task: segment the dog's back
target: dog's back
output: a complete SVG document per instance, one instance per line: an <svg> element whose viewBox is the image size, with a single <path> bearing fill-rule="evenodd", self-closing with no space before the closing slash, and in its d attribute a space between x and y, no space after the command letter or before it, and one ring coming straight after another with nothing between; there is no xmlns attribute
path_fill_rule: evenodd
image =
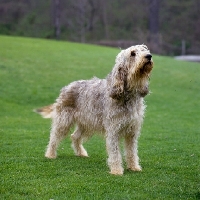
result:
<svg viewBox="0 0 200 200"><path fill-rule="evenodd" d="M105 97L106 81L107 80L103 79L94 78L90 80L86 80L76 81L69 84L69 85L62 88L60 94L55 103L35 110L34 111L40 114L44 118L53 118L53 112L56 108L56 112L60 112L65 111L69 115L73 116L73 122L83 126L88 129L103 131L103 113L105 102Z"/></svg>
<svg viewBox="0 0 200 200"><path fill-rule="evenodd" d="M103 116L105 100L106 80L104 79L93 78L93 79L85 81L78 81L71 84L62 90L61 95L62 97L62 94L68 93L69 90L74 92L75 97L74 108L72 112L74 115L74 122L84 127L89 130L94 130L103 131Z"/></svg>

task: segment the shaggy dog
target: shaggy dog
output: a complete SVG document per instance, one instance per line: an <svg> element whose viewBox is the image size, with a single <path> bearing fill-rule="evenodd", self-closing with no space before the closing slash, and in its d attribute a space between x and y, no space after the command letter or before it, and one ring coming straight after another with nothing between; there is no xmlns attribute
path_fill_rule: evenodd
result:
<svg viewBox="0 0 200 200"><path fill-rule="evenodd" d="M127 168L134 171L141 171L137 149L137 143L143 119L145 107L144 102L144 98L149 92L148 84L150 73L153 67L152 55L145 45L136 45L121 51L116 58L114 67L110 74L104 79L94 78L90 80L82 80L73 82L62 89L59 96L54 104L35 110L45 118L52 118L52 124L49 143L45 155L48 158L56 158L56 150L61 140L65 138L71 126L75 123L76 127L74 132L71 136L73 149L77 156L83 156L87 157L88 155L82 144L84 139L91 137L95 131L105 134L108 157L108 166L109 164L111 174L119 175L123 175L122 158L120 151L119 141L123 136L125 143L125 148Z"/></svg>

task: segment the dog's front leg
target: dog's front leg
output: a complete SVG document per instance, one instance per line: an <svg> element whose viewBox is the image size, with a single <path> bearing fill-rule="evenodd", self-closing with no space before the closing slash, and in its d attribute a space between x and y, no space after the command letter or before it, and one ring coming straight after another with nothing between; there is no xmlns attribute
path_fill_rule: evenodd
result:
<svg viewBox="0 0 200 200"><path fill-rule="evenodd" d="M108 155L108 164L110 168L110 173L116 175L122 175L123 173L122 160L120 152L119 142L119 138L117 134L107 133L106 140L106 144Z"/></svg>
<svg viewBox="0 0 200 200"><path fill-rule="evenodd" d="M127 168L134 171L141 171L142 169L140 165L139 164L139 160L137 147L138 137L137 135L129 135L125 137L125 150L126 156Z"/></svg>

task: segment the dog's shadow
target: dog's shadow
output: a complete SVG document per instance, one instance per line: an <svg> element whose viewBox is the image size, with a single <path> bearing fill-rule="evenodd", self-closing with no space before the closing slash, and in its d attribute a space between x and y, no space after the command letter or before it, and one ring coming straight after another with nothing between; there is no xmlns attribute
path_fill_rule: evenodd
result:
<svg viewBox="0 0 200 200"><path fill-rule="evenodd" d="M200 200L200 191L196 193L195 196L197 200Z"/></svg>
<svg viewBox="0 0 200 200"><path fill-rule="evenodd" d="M108 169L106 163L106 158L93 155L90 157L81 157L73 155L60 154L57 158L53 160L54 165L55 165L60 168L61 167L66 173L66 169L68 172L87 173L91 173L92 170L94 173L95 171L99 173L100 172L104 172L108 171ZM90 172L88 172L89 170Z"/></svg>
<svg viewBox="0 0 200 200"><path fill-rule="evenodd" d="M48 162L52 164L50 165L53 165L55 169L61 169L60 172L65 174L66 172L72 174L87 174L87 175L92 173L97 174L101 173L106 175L107 176L109 172L109 168L108 168L106 160L107 160L107 157L103 156L102 157L98 155L93 155L90 157L80 157L75 155L71 155L61 154L55 159L49 159L45 158L47 163ZM134 172L130 170L125 168L124 173L124 175L129 175L134 173L136 175L142 173L136 171Z"/></svg>

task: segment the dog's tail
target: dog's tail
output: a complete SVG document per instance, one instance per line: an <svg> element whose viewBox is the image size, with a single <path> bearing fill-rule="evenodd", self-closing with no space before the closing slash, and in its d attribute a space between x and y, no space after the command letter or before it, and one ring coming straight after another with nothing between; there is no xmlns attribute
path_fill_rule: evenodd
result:
<svg viewBox="0 0 200 200"><path fill-rule="evenodd" d="M41 108L35 109L33 111L39 114L44 118L52 118L53 104L50 105L46 106L45 106Z"/></svg>

